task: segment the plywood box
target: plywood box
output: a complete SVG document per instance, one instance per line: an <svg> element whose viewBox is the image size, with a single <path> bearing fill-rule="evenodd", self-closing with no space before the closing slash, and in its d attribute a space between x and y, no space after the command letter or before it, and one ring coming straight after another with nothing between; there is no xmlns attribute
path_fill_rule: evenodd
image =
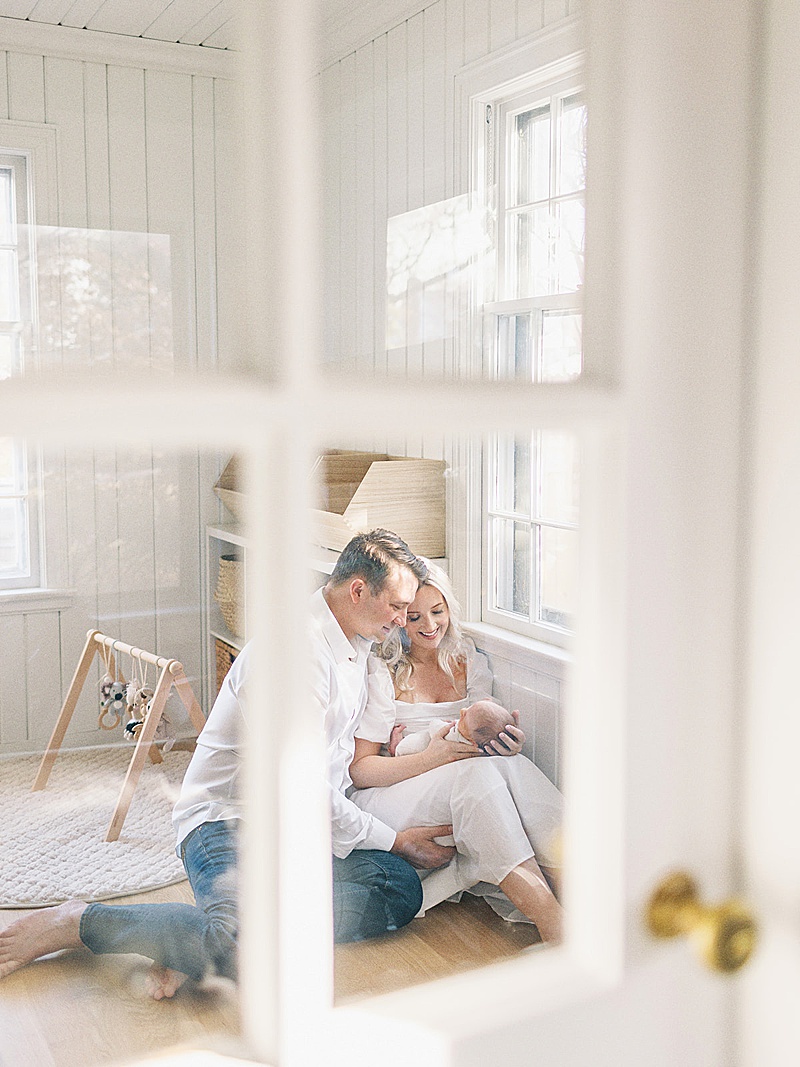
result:
<svg viewBox="0 0 800 1067"><path fill-rule="evenodd" d="M316 480L319 507L311 510L310 523L313 544L339 552L355 534L377 527L389 529L403 538L414 552L431 557L443 557L445 553L445 461L395 456L382 453L330 450L319 456L312 470L312 477ZM213 490L236 517L243 520L244 497L241 493L235 456L224 470Z"/></svg>

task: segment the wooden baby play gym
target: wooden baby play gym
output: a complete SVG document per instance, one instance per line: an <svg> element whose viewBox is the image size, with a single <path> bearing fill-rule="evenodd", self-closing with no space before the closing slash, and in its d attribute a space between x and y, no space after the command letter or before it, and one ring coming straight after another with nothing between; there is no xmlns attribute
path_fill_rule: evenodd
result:
<svg viewBox="0 0 800 1067"><path fill-rule="evenodd" d="M105 840L116 841L119 837L147 757L154 763L161 763L162 757L155 742L156 732L161 721L169 694L173 686L186 709L192 724L199 734L205 724L205 717L179 660L165 658L124 643L95 630L90 630L66 696L38 770L32 789L37 791L45 788L95 656L99 654L105 667L102 691L105 699L101 702L100 725L103 729L111 729L120 724L122 707L138 707L140 717L129 732L137 740ZM131 689L130 679L127 683L119 667L118 654L128 655L137 669L135 691L128 702L127 691ZM158 672L156 684L152 690L145 686L148 666L154 666Z"/></svg>

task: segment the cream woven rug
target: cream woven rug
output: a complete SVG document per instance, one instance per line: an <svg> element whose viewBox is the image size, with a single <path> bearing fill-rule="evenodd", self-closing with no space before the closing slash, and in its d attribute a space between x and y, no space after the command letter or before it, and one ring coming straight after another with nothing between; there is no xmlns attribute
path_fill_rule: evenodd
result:
<svg viewBox="0 0 800 1067"><path fill-rule="evenodd" d="M191 755L184 751L167 752L161 765L146 763L118 841L109 843L104 840L133 751L133 745L122 748L95 748L61 752L55 762L47 787L39 792L30 792L41 757L34 756L0 757L0 908L34 908L73 898L98 901L175 883L186 877L176 853L170 815Z"/></svg>

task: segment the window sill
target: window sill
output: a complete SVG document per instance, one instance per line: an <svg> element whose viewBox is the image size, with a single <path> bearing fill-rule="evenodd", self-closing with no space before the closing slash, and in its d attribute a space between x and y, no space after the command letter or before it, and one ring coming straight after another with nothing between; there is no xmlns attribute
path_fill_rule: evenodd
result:
<svg viewBox="0 0 800 1067"><path fill-rule="evenodd" d="M73 592L66 590L33 588L27 589L0 590L0 614L25 614L33 612L50 612L67 609L72 606Z"/></svg>
<svg viewBox="0 0 800 1067"><path fill-rule="evenodd" d="M464 631L473 639L480 650L491 656L492 654L506 658L521 666L536 670L544 670L548 673L563 677L573 660L572 654L563 648L520 635L516 633L490 624L469 622L462 624Z"/></svg>

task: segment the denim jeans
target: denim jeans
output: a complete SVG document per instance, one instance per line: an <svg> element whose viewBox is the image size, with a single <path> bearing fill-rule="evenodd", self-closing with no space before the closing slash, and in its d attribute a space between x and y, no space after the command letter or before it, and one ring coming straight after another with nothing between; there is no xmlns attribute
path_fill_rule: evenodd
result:
<svg viewBox="0 0 800 1067"><path fill-rule="evenodd" d="M420 879L413 867L398 855L378 850L355 850L343 859L333 857L334 936L337 943L366 940L400 928L410 922L420 909L422 902L422 889Z"/></svg>
<svg viewBox="0 0 800 1067"><path fill-rule="evenodd" d="M80 919L80 938L96 954L137 953L199 981L211 973L235 980L237 972L238 899L236 877L238 820L205 823L190 833L182 845L182 860L196 899L196 906L180 903L150 903L131 905L88 904ZM344 859L333 858L334 937L337 942L362 941L399 928L414 918L422 903L422 890L418 874L404 859L384 851L356 850Z"/></svg>
<svg viewBox="0 0 800 1067"><path fill-rule="evenodd" d="M89 904L81 917L80 936L85 945L95 954L118 953L138 953L198 981L210 973L234 979L237 971L236 942L238 930L236 873L238 820L204 823L191 832L182 844L181 857L195 897L196 906L180 903L153 903L126 905Z"/></svg>

